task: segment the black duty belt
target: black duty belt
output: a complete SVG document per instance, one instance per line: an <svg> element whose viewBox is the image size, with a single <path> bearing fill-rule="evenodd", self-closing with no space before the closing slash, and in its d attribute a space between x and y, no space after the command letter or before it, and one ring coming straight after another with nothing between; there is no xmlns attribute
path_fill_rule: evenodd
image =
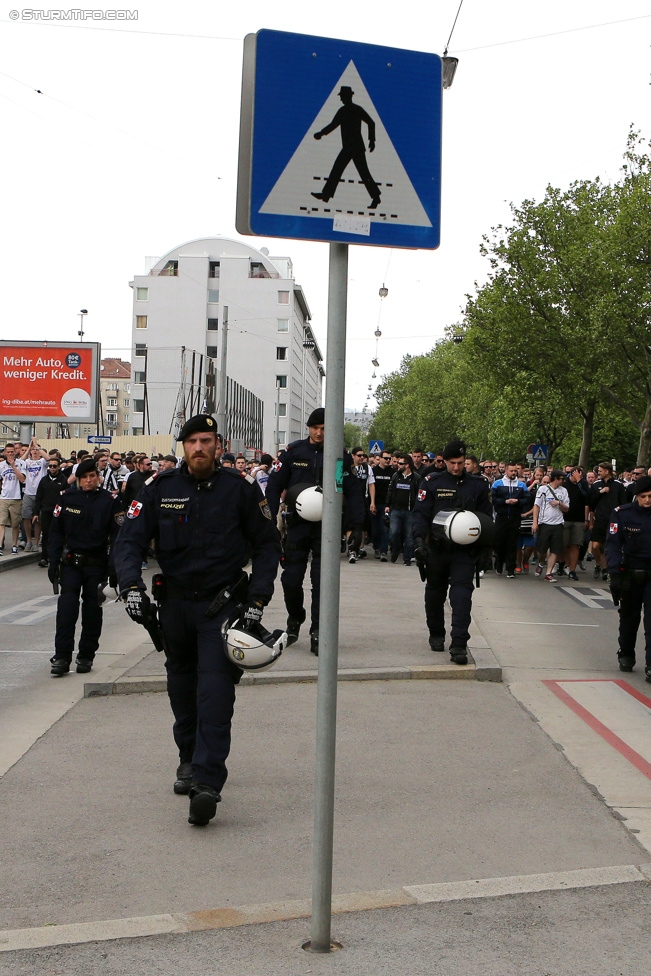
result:
<svg viewBox="0 0 651 976"><path fill-rule="evenodd" d="M102 557L98 556L93 556L82 553L68 552L63 560L64 565L72 565L80 567L101 568L107 567L109 560L107 555Z"/></svg>
<svg viewBox="0 0 651 976"><path fill-rule="evenodd" d="M180 586L166 578L166 598L174 598L194 602L211 601L214 597L217 591L222 588L218 585L209 589L201 589L195 590L185 587Z"/></svg>

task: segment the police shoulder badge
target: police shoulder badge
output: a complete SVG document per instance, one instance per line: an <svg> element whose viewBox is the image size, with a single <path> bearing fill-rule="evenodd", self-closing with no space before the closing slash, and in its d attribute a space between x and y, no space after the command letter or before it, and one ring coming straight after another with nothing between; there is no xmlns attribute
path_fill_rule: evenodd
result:
<svg viewBox="0 0 651 976"><path fill-rule="evenodd" d="M137 518L140 513L142 509L142 503L135 500L133 500L126 514L127 518L132 519Z"/></svg>
<svg viewBox="0 0 651 976"><path fill-rule="evenodd" d="M268 503L266 499L265 499L258 502L261 511L264 517L272 522L272 514Z"/></svg>
<svg viewBox="0 0 651 976"><path fill-rule="evenodd" d="M609 533L613 535L618 533L618 523L614 522L611 522L609 528Z"/></svg>
<svg viewBox="0 0 651 976"><path fill-rule="evenodd" d="M275 472L279 472L281 470L282 466L282 462L278 459L273 466L272 470Z"/></svg>
<svg viewBox="0 0 651 976"><path fill-rule="evenodd" d="M427 496L426 490L421 488L418 492L418 500L423 502L426 498L426 494Z"/></svg>
<svg viewBox="0 0 651 976"><path fill-rule="evenodd" d="M61 513L62 509L60 504L57 504L54 509L53 514L54 517L58 517Z"/></svg>

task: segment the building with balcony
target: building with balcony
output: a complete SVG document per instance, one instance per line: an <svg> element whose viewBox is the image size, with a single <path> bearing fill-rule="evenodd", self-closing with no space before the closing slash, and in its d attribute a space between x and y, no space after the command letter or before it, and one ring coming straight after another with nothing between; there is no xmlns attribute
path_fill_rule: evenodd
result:
<svg viewBox="0 0 651 976"><path fill-rule="evenodd" d="M321 405L323 375L322 356L312 330L310 311L301 286L295 282L290 257L270 257L266 248L258 250L247 244L226 238L216 237L191 241L176 248L160 258L149 258L147 274L134 276L132 333L134 406L130 423L132 434L168 432L176 408L169 391L161 393L176 373L177 350L193 350L193 356L205 357L205 372L219 367L225 334L227 355L226 376L263 402L262 443L243 445L275 453L277 448L306 435L305 420L314 407ZM225 436L234 440L228 428Z"/></svg>
<svg viewBox="0 0 651 976"><path fill-rule="evenodd" d="M131 364L119 358L105 358L100 361L100 402L101 420L98 429L109 435L116 436L126 435L132 432L131 418L133 405L131 391Z"/></svg>

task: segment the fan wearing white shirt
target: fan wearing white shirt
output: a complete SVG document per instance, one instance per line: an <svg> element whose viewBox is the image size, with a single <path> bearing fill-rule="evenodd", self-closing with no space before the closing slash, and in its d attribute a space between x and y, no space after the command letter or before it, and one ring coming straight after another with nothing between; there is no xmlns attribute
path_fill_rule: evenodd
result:
<svg viewBox="0 0 651 976"><path fill-rule="evenodd" d="M536 547L540 555L541 562L536 571L536 576L541 576L544 566L542 562L548 552L545 580L549 582L555 582L552 570L563 552L564 547L563 532L564 521L563 514L569 510L569 497L566 489L560 486L564 475L561 470L555 469L549 472L550 483L546 485L541 485L536 495L533 511L533 533L537 534Z"/></svg>
<svg viewBox="0 0 651 976"><path fill-rule="evenodd" d="M17 465L25 476L23 501L21 514L26 538L25 552L37 551L41 530L40 523L33 521L35 500L38 485L47 472L48 454L39 447L35 437L32 437L31 441L19 459Z"/></svg>

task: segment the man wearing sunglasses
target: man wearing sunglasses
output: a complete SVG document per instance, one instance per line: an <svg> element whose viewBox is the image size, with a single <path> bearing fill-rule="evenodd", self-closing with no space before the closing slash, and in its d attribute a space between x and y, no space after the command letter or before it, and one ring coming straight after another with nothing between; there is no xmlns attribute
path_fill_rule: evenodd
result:
<svg viewBox="0 0 651 976"><path fill-rule="evenodd" d="M35 496L33 522L40 525L41 531L42 557L37 565L43 568L48 567L48 544L50 528L52 522L54 509L59 502L62 493L69 487L66 475L61 469L61 465L58 458L50 456L47 466L47 473L39 482Z"/></svg>

